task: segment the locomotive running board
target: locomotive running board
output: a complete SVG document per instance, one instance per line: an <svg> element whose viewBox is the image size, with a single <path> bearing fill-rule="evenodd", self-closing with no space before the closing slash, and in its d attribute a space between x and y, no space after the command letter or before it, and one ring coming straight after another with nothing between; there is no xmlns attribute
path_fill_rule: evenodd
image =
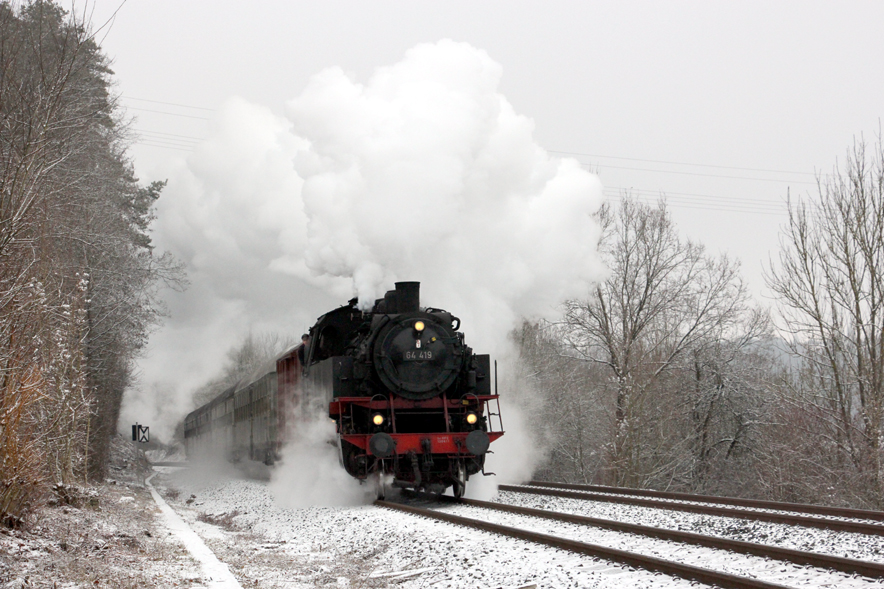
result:
<svg viewBox="0 0 884 589"><path fill-rule="evenodd" d="M446 433L397 434L389 434L396 443L396 455L403 455L412 452L419 454L424 454L423 440L430 441L430 454L438 454L472 456L466 449L466 439L470 432L456 432ZM340 436L342 440L350 443L368 453L369 449L369 444L372 434L345 434ZM489 442L493 442L502 436L505 432L487 432Z"/></svg>

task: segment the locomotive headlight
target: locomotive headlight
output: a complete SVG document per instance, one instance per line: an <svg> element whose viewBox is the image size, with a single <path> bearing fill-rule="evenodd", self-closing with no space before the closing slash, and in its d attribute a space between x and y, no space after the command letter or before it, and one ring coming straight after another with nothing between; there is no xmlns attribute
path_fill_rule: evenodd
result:
<svg viewBox="0 0 884 589"><path fill-rule="evenodd" d="M375 425L378 426L382 425L384 422L384 417L381 413L377 413L373 415L372 420Z"/></svg>
<svg viewBox="0 0 884 589"><path fill-rule="evenodd" d="M478 417L475 413L471 412L468 412L466 416L466 420L468 424L473 425L477 422L478 418Z"/></svg>
<svg viewBox="0 0 884 589"><path fill-rule="evenodd" d="M425 328L425 325L423 321L416 321L414 325L414 329L418 332L422 332Z"/></svg>

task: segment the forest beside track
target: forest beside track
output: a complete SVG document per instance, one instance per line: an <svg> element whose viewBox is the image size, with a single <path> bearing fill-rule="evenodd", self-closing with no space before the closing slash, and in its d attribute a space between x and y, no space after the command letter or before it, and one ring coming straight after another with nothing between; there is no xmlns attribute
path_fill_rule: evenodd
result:
<svg viewBox="0 0 884 589"><path fill-rule="evenodd" d="M118 103L110 58L102 50L87 17L51 1L0 2L0 527L21 528L33 522L32 514L60 487L65 489L105 478L124 393L135 381L135 362L162 313L160 286L181 287L184 272L175 260L155 249L150 228L164 181L141 184L127 150L131 141L128 118Z"/></svg>

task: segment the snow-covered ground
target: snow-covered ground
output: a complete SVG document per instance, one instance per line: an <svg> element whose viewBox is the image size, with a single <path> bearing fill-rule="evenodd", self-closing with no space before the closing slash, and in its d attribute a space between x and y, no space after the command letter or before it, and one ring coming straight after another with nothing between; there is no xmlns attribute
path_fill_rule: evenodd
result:
<svg viewBox="0 0 884 589"><path fill-rule="evenodd" d="M178 541L194 559L198 561L203 575L207 580L210 589L243 589L230 571L228 566L220 561L205 543L181 517L171 508L150 483L150 480L157 474L154 474L145 481L152 497L162 515L165 525L176 537Z"/></svg>
<svg viewBox="0 0 884 589"><path fill-rule="evenodd" d="M764 558L613 531L582 525L572 524L475 507L454 505L443 509L460 516L562 537L582 542L604 546L740 576L753 578L771 583L795 587L812 587L865 588L876 585L877 581L834 571L800 566ZM565 511L554 506L554 511Z"/></svg>
<svg viewBox="0 0 884 589"><path fill-rule="evenodd" d="M310 587L495 588L552 588L697 587L696 583L633 569L584 556L373 506L291 508L298 502L279 495L281 486L255 479L211 478L198 469L156 468L154 497L143 483L150 469L132 444L119 443L107 484L84 490L78 502L45 507L26 531L0 530L0 589L111 587L115 589L250 587L297 589ZM681 530L685 530L884 563L884 538L597 502L502 492L496 500L508 503ZM708 568L719 568L796 587L879 587L883 582L802 567L579 526L459 506L426 503L462 515L654 555ZM215 574L225 568L233 574L225 581ZM157 503L170 505L176 516L163 512ZM268 472L260 471L251 474L270 478Z"/></svg>
<svg viewBox="0 0 884 589"><path fill-rule="evenodd" d="M243 586L297 589L327 585L346 587L457 588L512 588L536 585L538 589L567 588L625 588L697 587L691 582L637 570L551 548L371 506L289 509L280 507L262 481L236 480L204 486L187 480L186 474L167 473L158 477L154 484L179 491L173 506L237 576Z"/></svg>
<svg viewBox="0 0 884 589"><path fill-rule="evenodd" d="M104 484L87 488L70 487L65 501L53 498L30 518L24 530L11 530L0 526L0 588L7 589L131 589L206 588L200 566L159 517L157 506L142 482L150 469L142 453L131 443L118 437L113 442L109 478Z"/></svg>
<svg viewBox="0 0 884 589"><path fill-rule="evenodd" d="M592 587L688 587L696 584L542 546L371 506L291 509L280 507L265 483L252 480L194 481L184 473L164 472L155 483L177 498L170 503L238 577L242 585L296 589L326 585L348 587L458 588L463 587L511 588L535 585L539 588ZM879 539L845 533L798 529L786 525L742 522L736 520L592 502L502 492L498 499L504 502L686 530L882 562L884 544ZM883 587L878 581L783 563L590 528L462 506L440 507L465 516L561 535L585 542L602 544L797 587Z"/></svg>
<svg viewBox="0 0 884 589"><path fill-rule="evenodd" d="M884 563L884 537L793 526L775 523L742 520L719 516L714 516L597 501L544 496L512 492L501 492L495 500L508 504L588 516L654 527L686 531L799 550L826 554L861 560Z"/></svg>

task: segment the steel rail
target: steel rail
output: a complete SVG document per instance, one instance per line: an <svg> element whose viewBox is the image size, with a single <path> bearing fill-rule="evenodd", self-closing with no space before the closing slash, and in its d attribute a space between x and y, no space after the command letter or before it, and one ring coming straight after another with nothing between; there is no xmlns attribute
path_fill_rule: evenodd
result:
<svg viewBox="0 0 884 589"><path fill-rule="evenodd" d="M667 500L610 495L587 491L578 491L530 486L499 485L498 489L503 491L595 501L642 506L667 510L688 512L742 519L803 526L873 535L884 536L884 525L850 521L844 521L811 516L776 513L710 505L698 505L686 503L677 503Z"/></svg>
<svg viewBox="0 0 884 589"><path fill-rule="evenodd" d="M553 511L462 498L458 503L494 510L546 519L596 527L666 540L696 545L785 561L800 565L838 570L846 573L884 579L884 564L817 553L801 551L761 544L705 535L689 532L652 527Z"/></svg>
<svg viewBox="0 0 884 589"><path fill-rule="evenodd" d="M377 506L456 524L553 547L647 570L731 589L786 589L786 586L679 563L603 546L586 543L459 516L443 512L379 500L375 502Z"/></svg>
<svg viewBox="0 0 884 589"><path fill-rule="evenodd" d="M719 497L677 492L669 492L606 486L572 484L541 481L530 481L527 485L615 494L680 500L776 510L859 519L863 519L884 522L884 512L880 511L822 506L815 505L728 497Z"/></svg>

